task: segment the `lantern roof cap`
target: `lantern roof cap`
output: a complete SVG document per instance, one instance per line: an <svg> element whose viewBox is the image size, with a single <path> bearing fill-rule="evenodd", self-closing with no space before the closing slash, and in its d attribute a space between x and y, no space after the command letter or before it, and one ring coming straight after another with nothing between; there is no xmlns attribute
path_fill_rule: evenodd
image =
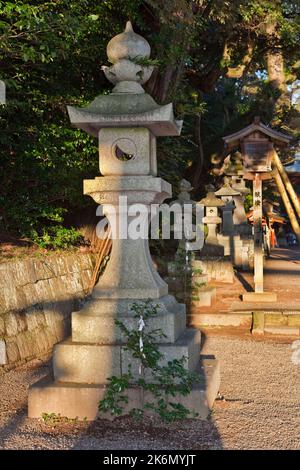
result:
<svg viewBox="0 0 300 470"><path fill-rule="evenodd" d="M110 40L107 46L107 54L108 58L111 63L115 63L123 59L136 59L149 58L151 51L150 45L146 39L134 32L131 22L127 21L125 29L123 32L117 35Z"/></svg>
<svg viewBox="0 0 300 470"><path fill-rule="evenodd" d="M220 197L223 196L237 196L241 194L239 191L235 190L231 187L229 183L225 183L217 192L216 190L215 195Z"/></svg>
<svg viewBox="0 0 300 470"><path fill-rule="evenodd" d="M206 197L200 200L199 203L206 207L221 207L225 205L224 201L223 201L215 196L215 194L213 191L209 191L206 196Z"/></svg>
<svg viewBox="0 0 300 470"><path fill-rule="evenodd" d="M115 86L110 94L102 94L98 96L87 106L82 108L67 106L70 120L73 125L80 128L93 136L98 136L99 129L107 127L140 127L147 128L156 136L180 136L182 121L175 120L172 103L164 105L158 105L150 95L146 93L142 85L148 81L155 66L145 64L150 55L150 46L144 38L134 32L131 23L127 22L125 31L111 39L107 47L108 60L114 65L101 67L108 80L112 82Z"/></svg>
<svg viewBox="0 0 300 470"><path fill-rule="evenodd" d="M258 131L267 136L278 145L287 145L292 139L292 137L288 135L278 131L276 131L262 123L259 118L260 117L255 117L254 122L242 129L234 133L223 137L224 143L225 141L225 146L229 149L239 146L244 139L251 134Z"/></svg>

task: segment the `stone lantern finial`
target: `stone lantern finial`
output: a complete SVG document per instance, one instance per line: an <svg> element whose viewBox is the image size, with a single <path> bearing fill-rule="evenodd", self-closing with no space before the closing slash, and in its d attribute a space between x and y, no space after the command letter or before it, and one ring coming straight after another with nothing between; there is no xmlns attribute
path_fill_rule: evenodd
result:
<svg viewBox="0 0 300 470"><path fill-rule="evenodd" d="M117 35L110 40L107 46L107 54L109 61L113 64L111 67L105 66L101 66L108 80L116 85L112 93L132 93L136 94L145 93L141 85L148 81L153 71L153 66L142 65L143 62L150 57L151 49L149 44L146 39L134 32L131 22L127 21L124 32Z"/></svg>

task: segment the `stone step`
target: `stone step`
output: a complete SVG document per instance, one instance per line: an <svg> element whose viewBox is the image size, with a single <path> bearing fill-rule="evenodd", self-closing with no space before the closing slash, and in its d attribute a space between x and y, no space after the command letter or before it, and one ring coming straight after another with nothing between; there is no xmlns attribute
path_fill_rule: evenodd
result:
<svg viewBox="0 0 300 470"><path fill-rule="evenodd" d="M252 315L249 313L233 314L235 313L200 313L192 313L188 315L188 321L190 326L201 328L219 329L223 328L226 333L226 328L244 330L250 332L252 325Z"/></svg>
<svg viewBox="0 0 300 470"><path fill-rule="evenodd" d="M68 382L94 384L106 384L111 376L118 376L129 371L129 365L131 365L131 371L134 377L139 377L139 362L132 358L132 354L127 351L125 344L105 345L73 342L69 339L60 343L55 346L53 354L53 368L55 381L64 382ZM165 366L169 360L176 359L180 359L184 356L187 360L185 366L187 370L194 370L199 359L201 334L199 330L189 328L179 337L175 343L161 344L157 347L164 357L160 364Z"/></svg>
<svg viewBox="0 0 300 470"><path fill-rule="evenodd" d="M53 382L52 378L48 375L29 387L28 417L32 418L41 418L43 413L51 413L72 419L78 418L80 420L95 420L99 415L98 406L100 400L104 398L106 389L105 385L96 385L84 383L71 383ZM181 396L170 397L170 401L175 403L179 402L186 407L198 413L198 418L203 419L207 418L213 405L218 393L220 384L220 370L218 360L204 357L200 359L197 371L200 379L193 387L192 392L186 396ZM141 408L143 403L147 401L153 401L153 396L146 393L142 394L140 389L131 387L128 391L128 404L126 405L125 414L132 408ZM105 414L105 418L111 419L111 415Z"/></svg>
<svg viewBox="0 0 300 470"><path fill-rule="evenodd" d="M299 327L285 326L265 326L264 330L264 334L282 335L295 336L299 336L300 334L300 329Z"/></svg>
<svg viewBox="0 0 300 470"><path fill-rule="evenodd" d="M280 335L299 336L300 332L300 311L296 312L284 312L286 311L279 312L257 311L253 313L253 326L252 333L255 335L272 334L276 335Z"/></svg>
<svg viewBox="0 0 300 470"><path fill-rule="evenodd" d="M257 312L229 312L223 313L211 312L213 313L199 311L198 313L192 312L188 315L188 325L197 328L206 332L211 332L215 331L232 334L233 332L250 334L251 331L253 335L264 335L264 334L281 336L281 335L294 337L300 335L300 312L265 312L261 311Z"/></svg>
<svg viewBox="0 0 300 470"><path fill-rule="evenodd" d="M120 329L115 323L116 319L120 320L127 328L131 330L137 327L137 320L133 318L133 314L130 309L131 302L124 300L115 301L93 300L85 304L82 310L72 313L72 342L90 343L107 344L121 343L126 340ZM146 330L152 330L161 329L164 335L159 342L166 343L172 343L178 339L185 329L186 325L186 320L185 305L178 303L173 296L168 295L153 301L153 305L158 305L157 314L147 320L147 326Z"/></svg>

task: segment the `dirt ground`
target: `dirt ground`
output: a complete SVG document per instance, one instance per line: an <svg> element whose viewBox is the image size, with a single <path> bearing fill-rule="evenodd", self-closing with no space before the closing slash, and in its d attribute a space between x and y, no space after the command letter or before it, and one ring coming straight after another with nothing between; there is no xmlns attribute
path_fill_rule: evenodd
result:
<svg viewBox="0 0 300 470"><path fill-rule="evenodd" d="M220 394L208 421L188 420L167 425L157 420L148 419L141 424L135 422L128 418L119 418L113 422L99 420L93 423L45 423L41 420L29 420L26 415L28 385L47 373L49 365L37 360L0 376L0 449L133 449L266 449L300 449L300 365L294 365L291 359L292 353L291 343L257 342L252 339L218 337L209 337L205 342L203 353L214 354L220 359L222 376Z"/></svg>

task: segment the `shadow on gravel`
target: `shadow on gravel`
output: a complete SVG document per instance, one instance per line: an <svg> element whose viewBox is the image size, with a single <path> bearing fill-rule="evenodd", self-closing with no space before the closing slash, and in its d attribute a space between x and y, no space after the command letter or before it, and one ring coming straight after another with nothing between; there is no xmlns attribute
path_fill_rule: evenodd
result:
<svg viewBox="0 0 300 470"><path fill-rule="evenodd" d="M5 445L10 439L19 429L23 423L26 417L27 413L27 405L25 404L20 408L15 412L15 413L8 421L4 426L0 428L0 449L5 449L6 445Z"/></svg>
<svg viewBox="0 0 300 470"><path fill-rule="evenodd" d="M214 422L213 409L207 419L189 419L181 420L171 423L165 423L157 417L145 416L140 422L128 416L118 417L111 421L99 418L97 420L90 423L84 434L79 437L73 447L73 449L102 449L125 450L145 450L149 449L180 450L221 450L223 447L221 437ZM204 355L200 357L200 366L203 359L215 359L212 355ZM201 335L201 348L203 348L206 338L204 332ZM203 383L203 390L208 384Z"/></svg>

